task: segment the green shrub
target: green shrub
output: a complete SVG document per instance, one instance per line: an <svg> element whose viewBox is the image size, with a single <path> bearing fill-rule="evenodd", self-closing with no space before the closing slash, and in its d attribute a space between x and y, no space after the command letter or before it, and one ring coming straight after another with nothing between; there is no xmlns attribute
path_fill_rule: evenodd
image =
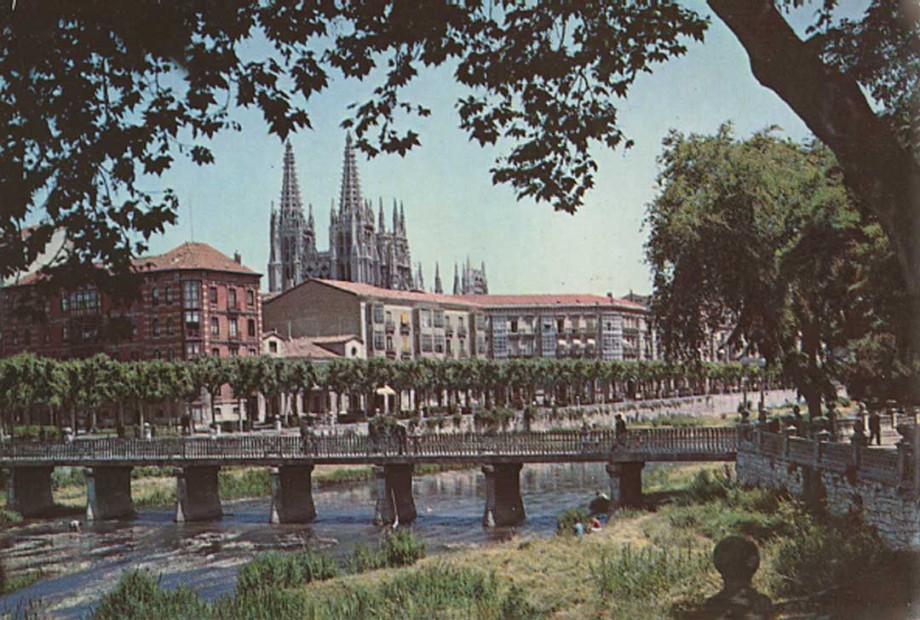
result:
<svg viewBox="0 0 920 620"><path fill-rule="evenodd" d="M78 467L60 467L54 469L51 477L52 485L52 489L56 490L68 487L74 487L81 488L85 486L85 476L82 468Z"/></svg>
<svg viewBox="0 0 920 620"><path fill-rule="evenodd" d="M836 519L819 522L809 513L801 511L791 526L789 535L778 539L768 549L769 555L773 557L773 568L780 580L777 589L780 594L791 596L804 596L856 581L893 557L892 552L888 551L873 532L863 525L855 523L844 523Z"/></svg>
<svg viewBox="0 0 920 620"><path fill-rule="evenodd" d="M103 596L98 605L92 612L91 617L96 620L148 620L152 619L185 620L203 620L213 617L211 608L191 590L181 586L175 590L168 590L160 588L159 581L146 571L135 570L123 573L115 589Z"/></svg>
<svg viewBox="0 0 920 620"><path fill-rule="evenodd" d="M237 591L243 593L270 587L289 588L315 581L328 579L340 575L340 570L336 562L324 554L305 550L294 553L283 553L271 552L257 557L248 563L240 570L237 581Z"/></svg>
<svg viewBox="0 0 920 620"><path fill-rule="evenodd" d="M388 530L384 535L375 549L363 544L357 544L346 562L346 567L349 573L359 573L382 568L391 568L411 565L425 556L427 548L425 543L414 536L410 530Z"/></svg>
<svg viewBox="0 0 920 620"><path fill-rule="evenodd" d="M585 524L591 519L591 514L588 508L583 507L571 508L566 510L557 517L557 535L574 535L574 527L576 523L580 523Z"/></svg>

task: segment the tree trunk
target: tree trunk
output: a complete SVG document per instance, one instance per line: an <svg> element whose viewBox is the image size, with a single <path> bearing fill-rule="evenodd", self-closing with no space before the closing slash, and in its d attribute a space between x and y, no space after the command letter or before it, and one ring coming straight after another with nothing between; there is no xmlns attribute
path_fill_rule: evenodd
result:
<svg viewBox="0 0 920 620"><path fill-rule="evenodd" d="M910 151L901 144L888 124L873 112L857 82L824 63L816 47L800 40L771 0L708 0L709 5L734 33L748 53L755 78L782 98L818 138L834 152L845 173L846 181L867 208L875 214L886 233L897 258L910 298L911 310L906 327L910 350L915 360L920 352L920 235L920 167ZM916 399L920 390L920 381L911 381Z"/></svg>

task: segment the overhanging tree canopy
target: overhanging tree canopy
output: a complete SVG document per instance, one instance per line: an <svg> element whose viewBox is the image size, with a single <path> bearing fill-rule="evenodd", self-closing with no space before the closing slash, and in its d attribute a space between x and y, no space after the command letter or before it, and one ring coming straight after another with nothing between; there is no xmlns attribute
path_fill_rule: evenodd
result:
<svg viewBox="0 0 920 620"><path fill-rule="evenodd" d="M458 102L461 128L482 145L505 139L511 146L492 169L493 181L511 183L520 197L532 197L565 211L575 211L592 185L596 165L587 147L594 141L613 147L631 144L618 124L616 100L625 96L637 75L685 51L686 42L703 38L707 20L673 0L651 2L482 0L395 2L270 1L240 0L182 3L97 1L83 4L59 1L11 3L0 34L0 124L6 129L0 149L0 195L4 196L4 216L0 222L0 275L8 276L33 261L57 227L66 230L74 251L54 272L70 283L97 276L93 262L124 272L149 237L176 219L177 198L168 188L149 188L138 182L142 174L159 175L180 155L202 164L214 160L205 140L221 131L239 128L230 113L235 106L260 108L271 131L281 137L310 124L307 100L326 86L333 72L364 79L379 67L384 77L368 101L358 102L346 124L355 128L359 146L367 152L404 152L420 142L405 118L430 113L422 104L405 100L401 91L423 67L449 64L471 94ZM859 19L836 19L837 0L708 0L709 7L727 24L747 50L756 79L776 92L835 154L864 208L874 213L888 237L920 317L920 171L916 158L920 12L914 3L873 0ZM807 41L796 35L782 11L815 9ZM260 59L245 54L245 43L254 36L267 39L273 52ZM22 225L35 212L43 214L40 225L24 235ZM920 351L920 320L915 323L912 342Z"/></svg>

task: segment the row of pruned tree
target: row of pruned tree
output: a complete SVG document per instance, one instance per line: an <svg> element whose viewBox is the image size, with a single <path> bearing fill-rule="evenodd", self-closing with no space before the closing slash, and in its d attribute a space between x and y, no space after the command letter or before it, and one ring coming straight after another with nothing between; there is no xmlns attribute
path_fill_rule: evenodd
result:
<svg viewBox="0 0 920 620"><path fill-rule="evenodd" d="M420 410L430 404L493 407L536 402L539 396L545 404L574 404L604 402L622 398L652 397L740 390L744 376L756 377L761 370L734 363L707 363L691 366L652 361L633 362L589 360L525 359L501 361L477 359L399 361L375 360L337 360L323 364L266 357L217 358L204 356L189 362L146 361L120 362L101 355L86 359L58 360L25 354L0 360L0 404L3 426L10 431L13 425L48 424L77 428L78 419L91 429L97 426L97 413L103 406L115 412L116 425L143 424L151 406L165 405L172 425L178 410L188 416L194 402L209 403L212 421L221 396L238 400L241 425L246 402L256 394L277 405L281 416L298 415L298 402L309 402L312 393L318 391L338 400L336 410L358 409L372 413L378 388L389 385L396 393L395 408ZM765 379L776 380L768 368Z"/></svg>

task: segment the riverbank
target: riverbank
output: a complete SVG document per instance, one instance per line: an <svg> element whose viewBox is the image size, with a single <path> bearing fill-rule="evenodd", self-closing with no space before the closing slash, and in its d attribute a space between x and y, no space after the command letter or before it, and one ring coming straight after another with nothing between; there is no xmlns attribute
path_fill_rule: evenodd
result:
<svg viewBox="0 0 920 620"><path fill-rule="evenodd" d="M730 468L714 465L661 467L648 481L648 509L619 512L603 530L580 539L568 533L546 540L525 538L428 557L407 568L386 569L323 579L319 577L304 585L279 588L277 575L266 575L262 588L250 585L232 596L207 604L188 591L147 600L145 604L165 605L141 608L123 599L118 618L147 617L153 612L160 619L191 617L250 618L432 618L512 619L649 618L673 617L696 608L722 586L710 559L714 544L729 534L743 535L755 541L761 551L761 567L754 579L754 586L773 600L779 618L817 614L852 618L907 618L917 611L919 586L917 557L886 552L872 532L856 523L808 513L800 504L773 492L737 488ZM116 617L99 612L98 620Z"/></svg>

